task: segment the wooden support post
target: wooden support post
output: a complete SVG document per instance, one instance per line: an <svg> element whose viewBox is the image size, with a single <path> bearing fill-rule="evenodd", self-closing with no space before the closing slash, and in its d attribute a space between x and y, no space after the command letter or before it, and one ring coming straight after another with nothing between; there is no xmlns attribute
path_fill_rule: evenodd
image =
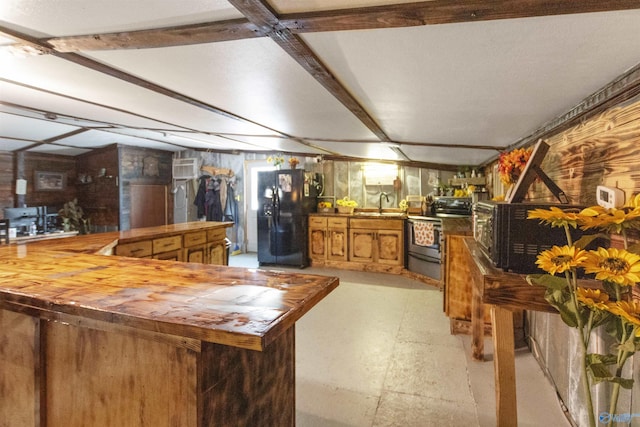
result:
<svg viewBox="0 0 640 427"><path fill-rule="evenodd" d="M484 285L484 281L473 280L472 287L471 314L472 336L472 359L479 361L484 361L484 305L482 301L482 288Z"/></svg>
<svg viewBox="0 0 640 427"><path fill-rule="evenodd" d="M491 305L491 316L493 328L494 359L495 381L496 409L496 425L502 427L517 427L517 409L515 365L514 337L513 314L510 310L496 305Z"/></svg>

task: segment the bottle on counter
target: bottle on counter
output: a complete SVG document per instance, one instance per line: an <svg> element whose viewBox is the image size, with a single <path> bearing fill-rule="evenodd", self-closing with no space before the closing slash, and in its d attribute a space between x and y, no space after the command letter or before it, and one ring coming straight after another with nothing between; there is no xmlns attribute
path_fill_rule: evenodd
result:
<svg viewBox="0 0 640 427"><path fill-rule="evenodd" d="M36 222L32 222L29 229L29 235L31 236L35 236L37 233L37 227L35 223Z"/></svg>

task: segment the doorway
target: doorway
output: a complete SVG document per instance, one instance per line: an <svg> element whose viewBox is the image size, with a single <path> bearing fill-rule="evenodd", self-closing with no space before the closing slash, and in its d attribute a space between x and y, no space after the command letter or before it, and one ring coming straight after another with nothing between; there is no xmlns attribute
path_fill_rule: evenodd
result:
<svg viewBox="0 0 640 427"><path fill-rule="evenodd" d="M275 168L271 164L264 159L260 160L249 160L245 161L245 182L244 186L245 200L245 223L244 232L245 238L244 245L247 252L257 252L257 213L259 205L257 192L258 184L258 172L272 170Z"/></svg>

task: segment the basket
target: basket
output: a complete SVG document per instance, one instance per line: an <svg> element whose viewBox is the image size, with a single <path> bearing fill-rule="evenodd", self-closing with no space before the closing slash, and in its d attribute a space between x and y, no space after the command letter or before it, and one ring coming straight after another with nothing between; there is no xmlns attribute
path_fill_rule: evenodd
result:
<svg viewBox="0 0 640 427"><path fill-rule="evenodd" d="M354 211L354 207L350 206L337 206L338 213L343 214L353 214Z"/></svg>

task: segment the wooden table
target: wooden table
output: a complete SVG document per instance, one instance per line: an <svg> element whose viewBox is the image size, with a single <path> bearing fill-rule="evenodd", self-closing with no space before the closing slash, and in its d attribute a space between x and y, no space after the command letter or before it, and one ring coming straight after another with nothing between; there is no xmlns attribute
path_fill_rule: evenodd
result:
<svg viewBox="0 0 640 427"><path fill-rule="evenodd" d="M468 260L473 280L472 307L472 357L477 360L483 360L484 338L483 324L485 304L490 304L493 332L496 408L496 424L501 427L517 426L517 410L515 366L514 311L526 310L558 313L544 298L545 288L530 285L526 282L524 274L507 273L494 267L481 251L473 238L465 238L465 244L468 250Z"/></svg>
<svg viewBox="0 0 640 427"><path fill-rule="evenodd" d="M223 425L295 425L295 322L338 285L338 278L199 264L99 255L110 253L118 240L118 232L0 247L0 355L0 419L11 425L46 426L126 425L183 426Z"/></svg>

